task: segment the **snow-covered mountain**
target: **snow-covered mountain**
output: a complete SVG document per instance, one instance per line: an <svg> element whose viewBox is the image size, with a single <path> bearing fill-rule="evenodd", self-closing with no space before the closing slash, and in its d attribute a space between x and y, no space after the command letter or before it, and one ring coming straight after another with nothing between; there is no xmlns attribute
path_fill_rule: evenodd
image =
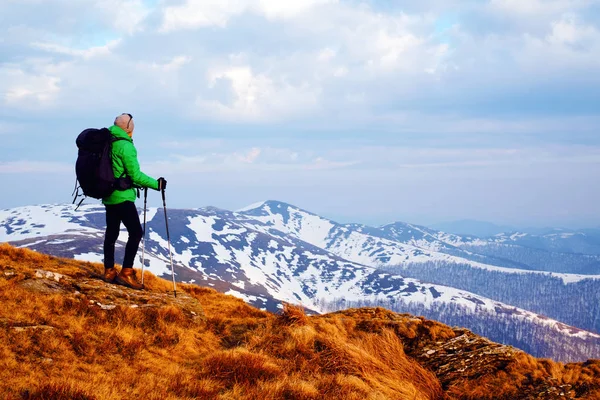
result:
<svg viewBox="0 0 600 400"><path fill-rule="evenodd" d="M393 266L408 263L423 263L433 261L441 261L457 263L466 263L479 268L493 267L481 262L482 258L472 253L461 249L459 245L478 243L478 239L461 237L434 231L424 227L400 222L376 228L358 224L340 224L291 205L275 201L268 201L237 211L242 214L260 221L273 228L299 239L329 251L341 257L359 263L376 267Z"/></svg>
<svg viewBox="0 0 600 400"><path fill-rule="evenodd" d="M341 257L358 263L379 267L387 267L413 263L443 262L469 265L473 267L508 272L538 272L546 275L555 269L536 268L540 265L530 265L518 257L525 249L538 255L539 249L526 249L521 246L501 243L497 240L487 240L444 233L421 226L399 222L379 227L372 227L356 224L340 224L291 205L275 201L266 201L238 211L242 214L255 219L275 229L329 251ZM600 275L600 257L592 255L550 254L551 256L576 258L574 262L581 261L589 270L596 266ZM553 275L570 282L590 278L587 274L554 273ZM508 255L495 256L492 250L508 248L517 255L513 261Z"/></svg>
<svg viewBox="0 0 600 400"><path fill-rule="evenodd" d="M169 210L169 225L176 279L181 282L193 282L214 287L224 292L240 297L261 308L274 309L280 301L296 303L317 312L330 310L333 304L367 303L372 304L395 302L408 305L417 304L426 311L446 307L472 315L485 315L498 321L505 320L507 316L534 326L544 326L568 341L575 341L571 348L587 349L590 342L600 344L600 336L525 310L460 289L423 282L380 270L376 266L439 262L470 265L474 268L502 268L472 260L478 256L457 246L471 239L441 233L419 226L398 223L377 228L353 224L339 224L287 204L270 201L235 212L214 208ZM71 205L44 205L18 208L0 211L0 240L56 255L101 263L105 213L103 206L82 206L76 212ZM162 209L151 208L147 214L146 267L157 275L167 276L171 274L164 219ZM117 247L117 259L122 256L126 234L124 230ZM570 276L575 281L581 278Z"/></svg>
<svg viewBox="0 0 600 400"><path fill-rule="evenodd" d="M340 224L288 204L274 201L266 201L245 209L240 212L299 239L309 242L348 260L381 268L386 271L444 286L454 287L551 317L573 325L600 333L600 298L600 276L594 275L551 272L569 270L588 272L600 264L599 256L573 253L553 253L538 249L472 237L465 237L432 230L421 226L399 222L379 227L372 227L354 224ZM537 296L536 291L545 291L546 296Z"/></svg>

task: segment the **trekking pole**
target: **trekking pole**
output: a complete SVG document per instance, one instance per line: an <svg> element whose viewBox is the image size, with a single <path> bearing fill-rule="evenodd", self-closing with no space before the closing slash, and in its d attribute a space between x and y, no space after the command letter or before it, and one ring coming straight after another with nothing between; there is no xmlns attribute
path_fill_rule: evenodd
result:
<svg viewBox="0 0 600 400"><path fill-rule="evenodd" d="M165 195L165 190L163 187L162 191L162 195L164 211L165 220L166 226L166 230L168 242L168 245L170 260L172 272L172 278L174 290L174 295L176 298L176 287L174 275L174 269L172 255L171 248L169 231L167 213Z"/></svg>
<svg viewBox="0 0 600 400"><path fill-rule="evenodd" d="M142 253L142 277L141 281L142 287L144 284L144 274L145 252L146 230L146 218L147 202L147 198L148 188L144 188L144 217L143 228L143 232Z"/></svg>

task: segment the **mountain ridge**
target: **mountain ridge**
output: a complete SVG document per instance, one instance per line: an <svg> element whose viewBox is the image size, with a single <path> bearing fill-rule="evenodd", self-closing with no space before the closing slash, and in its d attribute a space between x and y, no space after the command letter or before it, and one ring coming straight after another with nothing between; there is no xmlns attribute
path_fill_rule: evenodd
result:
<svg viewBox="0 0 600 400"><path fill-rule="evenodd" d="M334 248L333 252L348 259L362 264L376 266L388 266L407 261L406 255L417 257L425 255L422 250L427 250L435 253L436 257L446 258L454 262L464 263L479 267L497 269L497 265L487 265L479 261L472 260L471 249L476 249L487 244L504 245L503 241L499 239L489 242L477 238L432 231L428 228L402 222L398 222L376 228L358 224L341 224L287 203L275 201L269 201L261 203L257 203L255 208L249 209L240 213L246 216L252 217L275 228L319 247L330 250ZM336 249L325 241L333 228L338 229L334 236L343 236L343 232L357 233L365 236L374 235L382 239L389 240L389 243L377 243L381 247L385 245L391 248L379 252L366 258L362 257L360 253L349 256L344 249ZM409 235L397 243L399 234L395 232L386 232L386 230L398 226L409 229ZM315 231L309 226L306 230L309 235L303 235L302 224L306 224L308 218L308 225L319 225L318 239L314 237ZM445 249L460 252L460 256L454 256L452 252L444 252ZM595 257L597 263L600 278L600 257ZM296 221L289 222L292 215L299 215ZM421 232L416 237L411 229ZM535 271L535 268L524 268L529 271ZM273 212L272 207L278 211ZM369 240L368 237L361 240ZM544 273L550 271L538 271ZM505 246L514 246L510 244Z"/></svg>
<svg viewBox="0 0 600 400"><path fill-rule="evenodd" d="M469 219L462 219L460 220L443 222L427 225L432 229L438 230L463 236L474 236L484 238L492 236L496 234L508 232L518 231L519 229L510 225L498 224L492 222Z"/></svg>

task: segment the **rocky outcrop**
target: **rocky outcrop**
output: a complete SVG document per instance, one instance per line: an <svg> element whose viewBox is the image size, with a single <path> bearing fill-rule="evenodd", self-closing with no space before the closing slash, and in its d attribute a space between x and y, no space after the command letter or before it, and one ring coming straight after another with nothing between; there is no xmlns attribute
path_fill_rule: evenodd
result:
<svg viewBox="0 0 600 400"><path fill-rule="evenodd" d="M456 327L452 328L443 324L406 314L397 314L378 307L342 311L331 315L342 315L357 321L357 328L368 331L393 330L403 342L406 354L434 373L450 398L465 399L504 399L508 400L527 399L600 399L600 360L590 360L585 363L563 364L544 359L537 359L513 347L499 344L477 335L468 330Z"/></svg>

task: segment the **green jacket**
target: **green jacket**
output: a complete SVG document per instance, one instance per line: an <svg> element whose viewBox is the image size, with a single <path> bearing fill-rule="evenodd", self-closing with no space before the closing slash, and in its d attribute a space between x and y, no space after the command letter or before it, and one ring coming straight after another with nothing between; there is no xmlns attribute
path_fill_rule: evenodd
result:
<svg viewBox="0 0 600 400"><path fill-rule="evenodd" d="M147 188L158 190L158 181L141 172L137 156L137 151L132 140L126 132L120 127L114 125L109 128L114 137L125 140L115 141L112 145L112 165L114 174L117 179L124 174L132 179L134 185L138 187ZM107 197L102 199L102 203L108 205L113 205L122 203L128 201L134 202L136 198L136 189L132 188L123 191L117 190Z"/></svg>

